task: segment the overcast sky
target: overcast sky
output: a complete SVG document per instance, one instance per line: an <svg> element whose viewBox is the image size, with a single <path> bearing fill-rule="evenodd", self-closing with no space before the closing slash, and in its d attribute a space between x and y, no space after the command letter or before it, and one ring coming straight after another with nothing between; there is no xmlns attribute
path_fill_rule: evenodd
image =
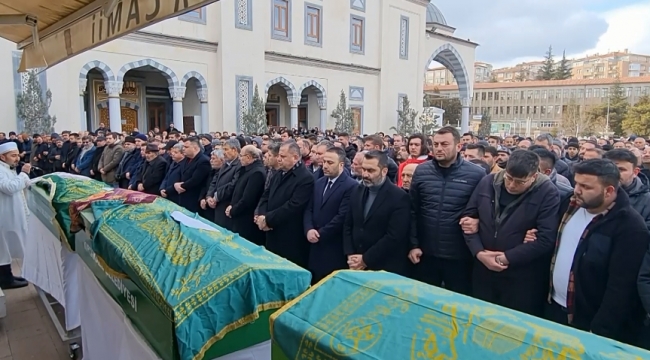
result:
<svg viewBox="0 0 650 360"><path fill-rule="evenodd" d="M487 3L480 0L447 1L433 0L434 4L441 10L449 25L457 29L455 35L461 38L469 39L480 44L477 49L476 60L492 63L495 67L510 66L523 61L538 60L543 57L549 45L553 46L556 57L560 57L565 48L568 57L581 56L587 53L604 52L628 49L634 53L650 54L650 0L572 0L568 1L554 0L495 0Z"/></svg>

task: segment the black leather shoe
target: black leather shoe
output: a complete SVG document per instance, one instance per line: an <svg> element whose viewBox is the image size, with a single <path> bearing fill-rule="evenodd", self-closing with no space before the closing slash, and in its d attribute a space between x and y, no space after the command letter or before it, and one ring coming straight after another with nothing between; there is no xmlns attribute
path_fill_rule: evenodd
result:
<svg viewBox="0 0 650 360"><path fill-rule="evenodd" d="M14 279L10 282L6 283L0 283L0 288L4 290L15 289L22 288L27 286L30 284L26 281L22 281Z"/></svg>
<svg viewBox="0 0 650 360"><path fill-rule="evenodd" d="M22 277L18 276L13 276L13 279L16 281L26 281L26 279Z"/></svg>

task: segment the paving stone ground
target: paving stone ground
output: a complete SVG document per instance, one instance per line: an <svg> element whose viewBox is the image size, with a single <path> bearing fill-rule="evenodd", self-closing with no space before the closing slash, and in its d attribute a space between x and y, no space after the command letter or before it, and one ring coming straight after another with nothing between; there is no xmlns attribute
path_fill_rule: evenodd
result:
<svg viewBox="0 0 650 360"><path fill-rule="evenodd" d="M34 287L30 285L24 288L4 291L6 299L7 316L0 320L0 360L70 360L68 345L61 340L56 329ZM20 272L14 269L15 274Z"/></svg>

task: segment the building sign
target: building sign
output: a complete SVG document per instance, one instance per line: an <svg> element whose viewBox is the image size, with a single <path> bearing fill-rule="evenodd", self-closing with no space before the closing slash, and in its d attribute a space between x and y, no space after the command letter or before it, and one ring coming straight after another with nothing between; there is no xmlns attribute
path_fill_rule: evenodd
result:
<svg viewBox="0 0 650 360"><path fill-rule="evenodd" d="M120 98L130 100L135 102L139 102L139 83L132 81L125 81L123 87L121 95L120 93ZM94 82L95 96L96 101L99 102L106 100L108 98L108 94L105 86L104 81L98 80Z"/></svg>
<svg viewBox="0 0 650 360"><path fill-rule="evenodd" d="M150 25L205 6L219 0L121 0L108 16L104 15L100 2L98 2L97 9L93 12L49 35L43 37L38 48L33 45L30 38L18 46L24 53L21 60L20 71L33 68L50 67L76 55L115 39Z"/></svg>

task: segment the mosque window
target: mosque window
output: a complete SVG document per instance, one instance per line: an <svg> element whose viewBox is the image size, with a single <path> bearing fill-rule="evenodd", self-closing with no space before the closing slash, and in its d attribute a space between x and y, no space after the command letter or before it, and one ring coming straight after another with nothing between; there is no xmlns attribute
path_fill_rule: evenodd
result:
<svg viewBox="0 0 650 360"><path fill-rule="evenodd" d="M322 7L313 4L305 3L305 44L315 46L322 46Z"/></svg>
<svg viewBox="0 0 650 360"><path fill-rule="evenodd" d="M290 41L291 27L290 19L291 5L289 0L273 0L273 12L272 25L273 27L272 36L274 39Z"/></svg>
<svg viewBox="0 0 650 360"><path fill-rule="evenodd" d="M350 36L350 52L364 54L365 50L365 19L362 17L354 15L351 15Z"/></svg>

